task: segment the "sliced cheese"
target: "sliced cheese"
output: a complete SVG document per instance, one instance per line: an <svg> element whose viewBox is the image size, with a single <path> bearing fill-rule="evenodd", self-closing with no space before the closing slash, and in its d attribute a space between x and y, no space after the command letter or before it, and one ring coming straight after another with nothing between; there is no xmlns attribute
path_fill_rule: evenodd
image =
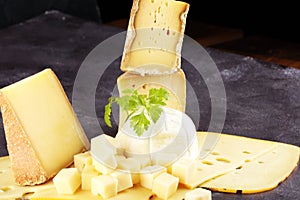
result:
<svg viewBox="0 0 300 200"><path fill-rule="evenodd" d="M275 148L278 144L274 142L262 140L253 139L244 137L233 136L233 135L220 134L219 138L216 143L213 149L203 149L209 153L205 158L199 158L195 161L196 163L196 168L195 172L191 176L190 181L185 183L186 187L191 188L191 189L196 187L211 179L227 173L231 171L245 163L254 159L259 156L264 154L270 151ZM204 144L205 138L210 134L217 134L215 133L209 133L201 132L198 135L198 139L200 146L201 151Z"/></svg>
<svg viewBox="0 0 300 200"><path fill-rule="evenodd" d="M289 176L298 163L300 154L300 148L295 146L281 143L276 148L269 152L245 163L237 167L230 172L216 178L210 180L201 185L201 187L209 188L216 191L232 193L255 193L270 190L276 187Z"/></svg>
<svg viewBox="0 0 300 200"><path fill-rule="evenodd" d="M189 4L183 2L171 0L134 0L131 12L127 33L123 55L121 63L121 70L126 71L134 71L142 74L153 74L172 73L181 67L181 51L187 15L189 8Z"/></svg>
<svg viewBox="0 0 300 200"><path fill-rule="evenodd" d="M163 88L167 90L169 94L169 98L166 102L166 106L183 112L185 111L186 101L186 80L184 72L180 70L175 73L166 75L154 75L142 76L133 73L127 72L121 75L117 80L118 89L120 96L124 96L123 91L130 89L137 90L139 94L147 94L151 88ZM119 123L119 127L122 127L128 114L121 110L120 115Z"/></svg>
<svg viewBox="0 0 300 200"><path fill-rule="evenodd" d="M8 150L10 157L16 183L22 185L33 185L43 183L58 173L63 168L69 165L73 162L73 156L85 150L89 149L89 143L85 134L58 79L50 68L45 70L6 87L0 90L0 103Z"/></svg>

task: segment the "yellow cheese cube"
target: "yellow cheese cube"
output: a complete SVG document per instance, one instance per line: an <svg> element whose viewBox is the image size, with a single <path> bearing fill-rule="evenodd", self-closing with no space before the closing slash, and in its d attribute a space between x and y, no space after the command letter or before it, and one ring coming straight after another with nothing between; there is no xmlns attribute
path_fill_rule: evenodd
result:
<svg viewBox="0 0 300 200"><path fill-rule="evenodd" d="M196 160L188 159L183 158L176 162L172 165L172 175L177 177L179 178L179 182L184 184L185 183L189 183L192 179L196 169L196 165L195 161Z"/></svg>
<svg viewBox="0 0 300 200"><path fill-rule="evenodd" d="M15 178L16 183L22 185L33 185L43 183L57 174L61 169L70 165L73 161L74 155L89 149L89 142L60 83L58 79L51 69L46 69L38 73L6 87L0 90L0 103L8 149Z"/></svg>
<svg viewBox="0 0 300 200"><path fill-rule="evenodd" d="M92 180L92 186L91 190L92 194L97 195L101 195L102 198L106 199L114 196L118 194L117 193L118 179L115 178L107 175L99 175L101 176L93 177Z"/></svg>
<svg viewBox="0 0 300 200"><path fill-rule="evenodd" d="M125 190L132 187L133 185L132 178L130 172L121 171L117 170L118 171L115 171L109 174L109 175L118 179L118 192Z"/></svg>
<svg viewBox="0 0 300 200"><path fill-rule="evenodd" d="M154 179L159 175L167 171L167 169L165 167L157 165L152 165L154 166L148 166L142 169L140 173L140 182L141 186L142 186L148 189L152 190L153 184Z"/></svg>
<svg viewBox="0 0 300 200"><path fill-rule="evenodd" d="M64 168L53 178L53 182L58 193L63 194L74 194L74 193L79 187L81 183L81 177L79 171L76 169L78 168Z"/></svg>
<svg viewBox="0 0 300 200"><path fill-rule="evenodd" d="M82 181L81 186L82 190L91 190L91 186L92 178L98 176L99 174L99 172L95 170L95 168L91 165L85 165L82 172L81 177L81 183Z"/></svg>
<svg viewBox="0 0 300 200"><path fill-rule="evenodd" d="M92 164L97 171L102 174L108 174L115 170L117 168L112 168L112 167L107 165L104 163L97 160L93 158L92 159Z"/></svg>
<svg viewBox="0 0 300 200"><path fill-rule="evenodd" d="M123 55L121 63L121 70L126 71L134 71L143 74L152 74L171 73L177 70L181 65L181 50L187 15L189 8L189 4L183 2L171 0L134 0L131 12L127 33Z"/></svg>
<svg viewBox="0 0 300 200"><path fill-rule="evenodd" d="M131 172L132 180L133 184L136 184L140 182L139 171L141 167L141 166L138 160L134 158L131 157L124 160L121 160L119 164L118 162L118 168L125 171Z"/></svg>
<svg viewBox="0 0 300 200"><path fill-rule="evenodd" d="M185 196L185 200L209 200L213 199L211 197L211 192L212 191L201 188L197 188L191 191L186 193Z"/></svg>
<svg viewBox="0 0 300 200"><path fill-rule="evenodd" d="M92 159L91 155L89 151L86 152L82 153L81 153L74 155L74 166L80 171L78 172L82 172L83 168L87 165L91 165L92 163Z"/></svg>
<svg viewBox="0 0 300 200"><path fill-rule="evenodd" d="M160 198L165 199L167 199L173 194L177 191L179 180L178 178L171 175L165 172L159 175L154 179L152 191L153 192Z"/></svg>

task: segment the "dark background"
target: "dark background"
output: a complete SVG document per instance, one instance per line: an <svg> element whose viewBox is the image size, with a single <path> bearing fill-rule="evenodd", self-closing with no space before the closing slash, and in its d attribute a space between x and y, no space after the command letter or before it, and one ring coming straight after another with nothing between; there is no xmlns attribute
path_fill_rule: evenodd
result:
<svg viewBox="0 0 300 200"><path fill-rule="evenodd" d="M218 1L212 0L208 1L192 0L185 0L191 5L188 17L188 23L191 21L198 21L210 24L242 29L245 35L263 35L295 42L300 42L299 19L300 21L298 6L288 1L274 1L270 2L260 1ZM133 0L44 0L0 0L0 29L12 25L41 14L47 10L57 10L89 20L101 23L105 23L124 18L128 18Z"/></svg>

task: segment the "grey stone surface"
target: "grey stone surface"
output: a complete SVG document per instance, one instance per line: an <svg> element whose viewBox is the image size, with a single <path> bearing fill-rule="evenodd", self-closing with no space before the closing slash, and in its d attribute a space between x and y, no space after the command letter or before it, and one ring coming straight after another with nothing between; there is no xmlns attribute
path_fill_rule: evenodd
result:
<svg viewBox="0 0 300 200"><path fill-rule="evenodd" d="M225 133L282 142L300 146L300 70L285 67L257 60L250 57L227 53L211 48L206 49L216 64L222 76L226 90L227 102L227 113L223 131ZM32 19L23 23L4 29L0 31L0 88L15 82L48 67L52 68L59 78L70 100L72 96L72 91L77 72L83 60L94 47L107 38L123 30L86 21L81 19L53 11ZM201 76L193 71L193 67L186 61L182 62L187 78L197 96L197 102L191 99L187 99L187 113L191 115L198 114L192 109L196 102L200 109L200 121L197 126L198 130L206 130L210 121L210 103L209 94ZM299 199L300 193L300 172L297 168L290 177L275 189L267 192L251 195L213 193L213 200L221 199L225 200L230 199ZM115 59L100 80L96 95L96 109L98 113L98 120L103 130L110 135L115 135L117 128L115 123L113 129L108 129L104 124L102 119L103 113L103 107L106 103L107 98L111 95L117 78L121 73L119 66L120 59ZM98 134L90 116L77 113L90 139ZM7 154L3 124L0 122L0 157ZM102 83L107 83L104 88Z"/></svg>

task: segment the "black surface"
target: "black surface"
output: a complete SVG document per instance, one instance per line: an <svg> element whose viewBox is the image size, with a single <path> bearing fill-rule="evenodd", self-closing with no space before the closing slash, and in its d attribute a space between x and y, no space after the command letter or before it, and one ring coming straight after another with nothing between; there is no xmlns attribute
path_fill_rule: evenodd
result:
<svg viewBox="0 0 300 200"><path fill-rule="evenodd" d="M269 63L259 61L252 58L223 52L215 49L206 49L217 65L225 84L227 99L227 114L223 132L239 135L288 143L300 146L300 70L293 69ZM53 11L23 23L4 29L0 33L0 88L33 74L47 67L51 67L59 78L70 100L72 99L73 84L78 70L83 60L94 47L107 38L122 31L116 28L109 27L86 21L68 15ZM272 191L251 195L213 193L213 200L222 199L299 199L300 193L300 173L297 168L291 176L278 187ZM184 60L183 65L188 80L202 95L198 96L199 105L201 109L198 130L205 130L210 120L210 109L208 93L203 81L192 73L188 63ZM119 69L120 59L116 59L105 72L105 76L101 77L100 81L115 84L116 79L121 73ZM101 108L112 91L112 87L102 88L98 87L96 97L99 101L96 105L101 126L104 127L101 117L103 113ZM89 138L99 134L93 130L94 124L90 123L89 116L83 116L83 125ZM7 155L3 126L0 122L0 156ZM115 134L115 129L103 129L111 135Z"/></svg>

